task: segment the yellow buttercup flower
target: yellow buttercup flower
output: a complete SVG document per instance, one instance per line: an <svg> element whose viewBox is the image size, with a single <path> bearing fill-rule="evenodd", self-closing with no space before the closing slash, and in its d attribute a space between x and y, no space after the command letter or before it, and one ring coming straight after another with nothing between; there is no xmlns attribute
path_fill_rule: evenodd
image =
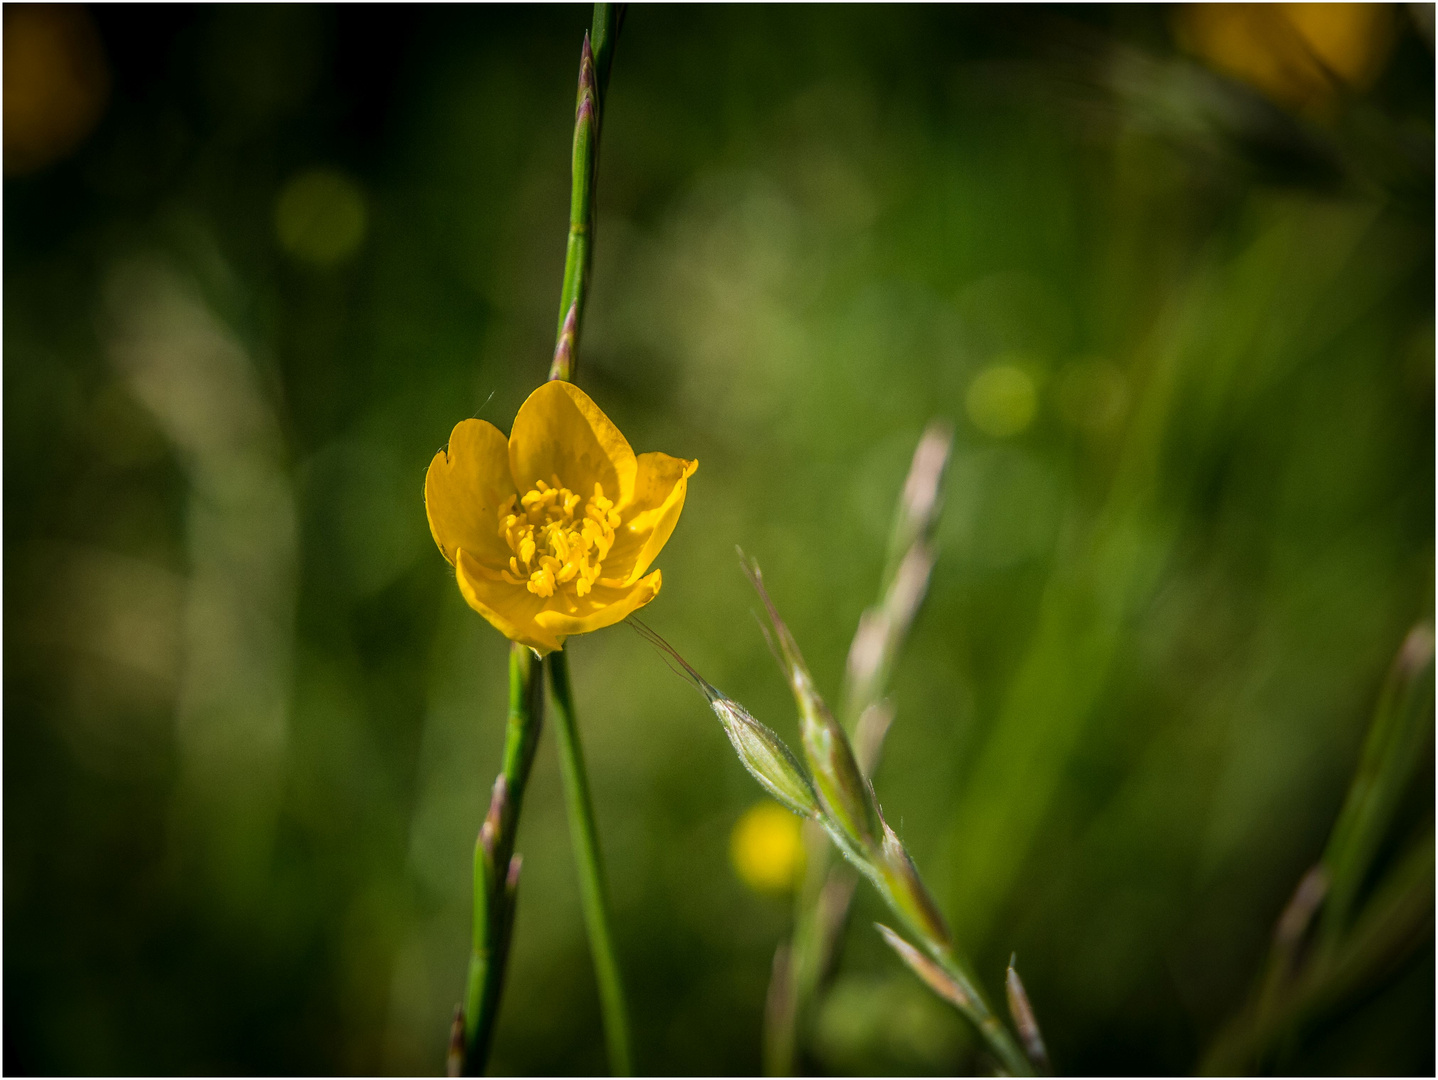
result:
<svg viewBox="0 0 1438 1080"><path fill-rule="evenodd" d="M740 878L755 891L781 893L792 889L803 866L804 851L800 818L787 809L768 799L753 805L738 821L731 832L730 845L731 861Z"/></svg>
<svg viewBox="0 0 1438 1080"><path fill-rule="evenodd" d="M520 407L509 438L484 420L468 419L454 427L447 447L434 456L425 479L425 506L432 534L444 557L455 567L458 586L467 602L503 634L544 654L561 648L566 637L612 625L652 600L662 585L661 571L647 573L677 524L696 462L656 452L636 456L625 438L587 394L569 382L551 381L538 388Z"/></svg>

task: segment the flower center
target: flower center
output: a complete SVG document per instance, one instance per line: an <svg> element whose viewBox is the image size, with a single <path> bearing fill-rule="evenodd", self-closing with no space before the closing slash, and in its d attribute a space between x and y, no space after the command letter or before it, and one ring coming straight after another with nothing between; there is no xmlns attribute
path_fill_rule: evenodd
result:
<svg viewBox="0 0 1438 1080"><path fill-rule="evenodd" d="M564 487L556 474L551 485L542 481L522 496L512 495L498 511L498 531L513 552L503 578L512 584L524 584L529 591L545 599L572 582L577 597L585 597L601 574L601 564L613 545L620 517L598 482L594 486L594 494L588 500Z"/></svg>

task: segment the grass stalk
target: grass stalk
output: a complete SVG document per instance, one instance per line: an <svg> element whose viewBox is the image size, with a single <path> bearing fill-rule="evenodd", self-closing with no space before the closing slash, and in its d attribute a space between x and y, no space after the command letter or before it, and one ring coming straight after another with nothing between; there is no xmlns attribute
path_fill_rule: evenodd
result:
<svg viewBox="0 0 1438 1080"><path fill-rule="evenodd" d="M790 808L820 825L844 858L873 885L885 903L922 947L915 947L891 931L882 931L907 965L973 1023L1003 1069L1013 1075L1033 1075L1035 1068L1010 1032L988 1006L975 979L955 947L949 931L910 856L881 813L871 784L860 775L848 737L817 693L797 645L764 588L758 565L750 561L744 566L769 615L775 652L799 706L804 756L810 776L791 776L797 760L785 746L765 755L754 754L745 737L758 727L775 741L778 737L701 677L664 640L633 617L629 621L668 658L679 661L679 670L704 694L743 763L770 792L800 788L812 792L812 800L797 802ZM771 1038L766 1045L766 1063L772 1066L783 1047ZM787 1003L771 993L770 1010L783 1009ZM732 718L741 714L749 723L737 726Z"/></svg>
<svg viewBox="0 0 1438 1080"><path fill-rule="evenodd" d="M952 431L942 423L930 424L916 448L894 518L877 602L862 614L848 657L838 717L852 740L857 763L865 776L873 776L894 711L886 698L890 676L923 599L934 560L932 541L939 515L942 481L952 444ZM818 829L805 829L805 877L796 895L795 920L791 940L776 952L766 1014L764 1065L769 1076L793 1075L815 1003L831 973L838 942L847 922L857 872L836 855L826 835Z"/></svg>
<svg viewBox="0 0 1438 1080"><path fill-rule="evenodd" d="M1372 882L1377 853L1390 836L1395 812L1420 765L1431 757L1434 705L1434 638L1431 623L1412 628L1389 670L1367 733L1355 775L1321 860L1304 875L1277 924L1266 963L1247 1006L1219 1033L1200 1068L1205 1074L1220 1075L1284 1067L1306 1027L1390 977L1424 941L1431 941L1434 913L1434 843L1431 827L1411 841Z"/></svg>
<svg viewBox="0 0 1438 1080"><path fill-rule="evenodd" d="M594 813L573 706L571 686L565 653L556 651L546 658L555 710L555 728L570 829L584 915L599 993L611 1072L615 1075L632 1075L633 1061L626 1002L608 914L608 898Z"/></svg>
<svg viewBox="0 0 1438 1080"><path fill-rule="evenodd" d="M572 186L569 227L557 331L557 343L549 378L573 382L577 371L579 339L588 291L594 239L595 203L599 144L603 109L623 5L595 4L591 30L585 37L582 49L572 156Z"/></svg>
<svg viewBox="0 0 1438 1080"><path fill-rule="evenodd" d="M521 862L514 849L522 800L535 755L543 719L543 682L539 659L529 648L512 642L509 661L510 695L502 771L495 781L489 810L481 827L474 849L472 942L465 1004L461 1019L463 1052L450 1054L450 1072L481 1076L487 1062L502 992L515 911L515 901Z"/></svg>

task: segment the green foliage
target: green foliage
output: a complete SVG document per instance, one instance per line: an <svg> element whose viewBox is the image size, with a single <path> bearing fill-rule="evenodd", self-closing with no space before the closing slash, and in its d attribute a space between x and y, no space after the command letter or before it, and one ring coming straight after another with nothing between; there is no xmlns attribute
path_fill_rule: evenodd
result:
<svg viewBox="0 0 1438 1080"><path fill-rule="evenodd" d="M984 986L998 987L1011 952L1060 1072L1187 1073L1248 999L1284 907L1338 820L1388 664L1433 597L1433 52L1405 12L1380 81L1318 116L1296 117L1181 57L1160 9L654 7L628 12L607 98L582 380L633 443L701 460L647 622L796 748L793 706L754 626L734 544L759 558L822 694L839 703L848 642L884 571L893 502L920 431L937 416L955 424L929 595L891 677L894 718L874 786ZM423 470L458 416L510 417L551 363L573 145L575 53L589 10L539 7L97 9L92 13L113 75L108 110L86 143L44 171L5 179L5 1066L11 1073L437 1072L471 940L471 855L505 734L506 644L462 603L423 523ZM747 892L727 867L727 832L755 792L718 726L637 636L616 628L567 649L610 883L613 921L642 1067L664 1074L757 1072L764 994L789 907ZM525 792L523 888L491 1061L498 1073L602 1072L605 1044L549 733ZM1433 1069L1431 930L1391 952L1385 936L1432 856L1430 754L1396 803L1346 933L1394 963L1303 1031L1288 1060L1297 1072L1422 1073ZM861 888L808 1068L954 1072L977 1062L978 1041L905 995L926 994L871 929L884 910ZM289 255L275 223L283 193L316 168L343 179L359 246L321 263ZM849 1024L856 1003L878 986L888 1023Z"/></svg>

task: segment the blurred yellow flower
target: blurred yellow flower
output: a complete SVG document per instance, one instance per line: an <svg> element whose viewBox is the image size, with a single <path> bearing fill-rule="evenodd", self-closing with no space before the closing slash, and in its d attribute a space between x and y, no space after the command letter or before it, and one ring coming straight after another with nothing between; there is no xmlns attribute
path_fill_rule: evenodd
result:
<svg viewBox="0 0 1438 1080"><path fill-rule="evenodd" d="M731 834L730 851L732 863L739 877L751 888L760 892L787 892L792 888L803 865L803 848L800 817L774 802L765 800L754 805L738 820Z"/></svg>
<svg viewBox="0 0 1438 1080"><path fill-rule="evenodd" d="M447 447L434 456L425 481L425 506L432 534L444 557L455 566L459 589L467 602L501 632L543 654L562 648L565 637L612 625L649 602L661 590L661 571L645 574L671 535L684 505L687 483L698 463L659 453L635 454L619 430L581 389L565 381L542 384L519 408L509 440L492 424L472 418L455 425Z"/></svg>
<svg viewBox="0 0 1438 1080"><path fill-rule="evenodd" d="M102 44L92 19L80 5L38 4L6 4L3 16L3 139L4 172L8 175L30 174L58 160L78 147L95 127L104 112L110 89L110 76Z"/></svg>
<svg viewBox="0 0 1438 1080"><path fill-rule="evenodd" d="M1359 3L1298 3L1252 4L1188 4L1175 11L1175 31L1181 44L1220 70L1250 83L1280 103L1297 109L1324 104L1333 96L1337 80L1363 90L1381 73L1394 37L1390 5Z"/></svg>

